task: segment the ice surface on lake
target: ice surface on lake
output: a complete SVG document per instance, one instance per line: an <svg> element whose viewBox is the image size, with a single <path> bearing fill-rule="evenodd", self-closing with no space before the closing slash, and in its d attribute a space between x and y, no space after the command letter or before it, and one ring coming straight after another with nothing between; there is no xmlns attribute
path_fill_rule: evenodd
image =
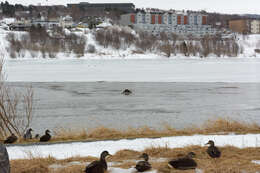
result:
<svg viewBox="0 0 260 173"><path fill-rule="evenodd" d="M260 59L241 59L237 58L219 59L167 59L160 58L162 59L92 59L48 60L6 60L6 66L5 67L8 81L39 82L66 82L70 81L74 82L93 81L107 81L130 82L252 82L260 82Z"/></svg>

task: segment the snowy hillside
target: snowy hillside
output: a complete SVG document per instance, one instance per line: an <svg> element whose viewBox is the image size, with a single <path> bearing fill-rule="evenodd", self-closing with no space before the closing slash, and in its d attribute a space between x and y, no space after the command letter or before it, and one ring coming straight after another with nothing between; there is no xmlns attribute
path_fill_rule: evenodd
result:
<svg viewBox="0 0 260 173"><path fill-rule="evenodd" d="M233 41L226 41L226 42L214 45L214 41L206 42L212 47L205 55L205 48L201 46L204 42L200 41L193 42L189 40L182 41L180 40L174 41L170 40L165 42L162 38L151 37L146 35L141 35L128 27L112 26L109 22L105 22L98 27L105 27L105 29L90 30L88 29L79 29L71 31L66 29L63 31L65 35L58 37L66 37L72 35L76 35L75 40L71 42L66 46L59 49L59 45L68 44L67 42L59 42L60 40L55 37L51 38L42 46L38 46L41 40L47 36L38 36L39 41L33 43L27 32L9 31L0 28L0 50L5 59L29 59L33 58L40 59L44 58L71 59L75 58L90 59L153 59L169 57L169 58L182 57L194 58L205 57L209 58L222 57L230 57L249 58L260 57L260 52L256 53L254 49L260 49L260 35L252 35L246 36L238 35L235 42ZM4 23L9 23L13 19L5 19ZM55 35L54 31L48 31L49 35ZM184 48L181 47L184 41L186 44ZM234 47L236 43L240 47L238 48ZM238 49L237 53L233 52L237 49ZM78 42L82 42L82 44L78 44ZM49 44L53 42L54 45Z"/></svg>
<svg viewBox="0 0 260 173"><path fill-rule="evenodd" d="M244 50L244 51L243 55L239 55L242 57L260 57L260 54L255 53L255 49L260 49L260 34L256 34L252 35L244 36L240 35L238 38L238 43Z"/></svg>

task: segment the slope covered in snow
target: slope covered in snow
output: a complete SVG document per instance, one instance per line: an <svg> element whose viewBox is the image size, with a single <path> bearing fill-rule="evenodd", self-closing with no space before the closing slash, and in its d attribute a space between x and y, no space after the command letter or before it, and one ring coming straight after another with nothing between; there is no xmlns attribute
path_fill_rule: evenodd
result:
<svg viewBox="0 0 260 173"><path fill-rule="evenodd" d="M252 34L254 35L243 36L241 35L237 37L238 41L237 41L240 46L244 50L242 55L239 56L242 57L260 57L260 55L255 52L254 50L256 49L260 49L260 34Z"/></svg>
<svg viewBox="0 0 260 173"><path fill-rule="evenodd" d="M111 59L115 58L126 59L130 59L134 58L139 59L146 59L165 58L165 53L157 47L143 51L143 49L137 46L138 44L130 42L130 45L127 45L128 43L122 35L121 39L122 39L120 47L116 48L110 45L106 46L98 44L101 40L97 41L95 36L96 32L88 29L81 29L77 31L70 31L66 29L65 31L66 35L72 34L73 33L85 39L86 43L85 47L84 54L79 56L71 50L67 50L64 52L55 53L55 58L60 59L69 59L73 58L90 59ZM18 59L28 59L33 58L40 59L44 58L47 59L51 57L46 52L50 50L45 50L45 56L40 50L36 51L31 51L26 47L20 46L19 49L15 45L11 48L7 36L10 40L10 33L13 33L16 39L20 40L21 45L26 44L20 39L28 33L24 32L14 32L6 31L0 28L0 46L1 54L5 59L9 59L13 58ZM237 42L241 49L238 55L239 58L260 58L260 53L256 53L254 49L260 49L260 34L253 35L244 36L240 35L237 35ZM102 27L109 27L103 31L107 31L111 32L116 31L125 33L129 33L133 35L135 39L140 38L138 34L130 28L127 27L111 26L111 22L107 21L99 25ZM183 53L179 53L175 47L177 52L171 54L170 58L185 57ZM191 52L189 56L187 58L200 58L198 52L196 56L193 56ZM216 58L217 56L213 54L209 54L206 58ZM1 22L8 23L13 19L5 19ZM11 49L17 49L20 52L14 53L12 52ZM89 51L89 47L94 47L93 53ZM177 41L176 44L184 42L182 41ZM226 58L228 57L220 55L221 58Z"/></svg>

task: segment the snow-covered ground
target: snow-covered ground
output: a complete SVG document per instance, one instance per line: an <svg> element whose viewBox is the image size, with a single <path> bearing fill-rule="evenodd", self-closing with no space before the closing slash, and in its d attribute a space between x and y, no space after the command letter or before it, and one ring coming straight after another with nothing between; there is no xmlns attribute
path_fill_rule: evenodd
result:
<svg viewBox="0 0 260 173"><path fill-rule="evenodd" d="M148 50L142 54L137 54L139 49L134 45L129 46L122 44L120 48L116 49L110 46L105 48L99 44L96 40L95 33L97 33L93 30L78 28L78 30L71 31L67 29L64 30L67 35L73 33L83 37L86 41L85 54L81 55L80 59L166 59L165 55L161 51L155 50ZM10 44L6 37L8 34L13 33L16 39L21 41L22 36L28 34L27 32L13 31L7 31L3 29L8 24L16 19L10 18L6 18L0 21L2 27L0 27L0 45L1 57L5 59L11 59L13 58L26 60L26 59L50 59L47 53L45 58L40 51L25 50L23 47L20 51L10 55L11 53L9 45ZM238 58L260 58L260 54L255 52L255 49L260 49L260 34L254 34L245 36L236 34L236 40L239 45L240 49L239 53ZM105 27L109 27L105 30L112 30L123 31L134 35L138 38L138 34L134 30L130 28L111 24L110 20L106 19L103 23L98 26ZM67 51L55 54L55 59L77 59L79 58L76 54L72 52L67 50ZM170 58L182 59L186 57L181 54L174 55L172 54ZM95 53L88 53L88 47L95 47ZM205 59L216 58L216 55L212 54ZM199 55L194 57L190 56L189 59L199 59ZM220 57L223 58L231 58L229 57Z"/></svg>
<svg viewBox="0 0 260 173"><path fill-rule="evenodd" d="M132 168L128 169L114 168L108 168L108 173L136 173L137 172L136 169ZM154 170L150 170L152 171L146 171L146 173L155 173L158 171Z"/></svg>
<svg viewBox="0 0 260 173"><path fill-rule="evenodd" d="M128 149L132 150L141 151L149 147L162 147L179 148L191 145L196 145L203 146L209 140L214 140L217 146L227 146L227 145L241 148L252 147L260 147L260 134L235 135L231 134L229 135L202 135L186 136L168 137L158 138L154 139L144 138L129 140L123 139L124 140L110 141L84 142L78 142L61 144L43 145L19 146L8 146L7 148L9 155L10 159L20 159L34 157L45 157L52 156L58 159L63 159L75 156L92 156L99 157L100 153L104 150L108 150L112 154L113 154L120 150L124 149Z"/></svg>
<svg viewBox="0 0 260 173"><path fill-rule="evenodd" d="M161 58L153 59L145 59L150 57L148 56L138 58L138 56L133 57L133 59L124 59L120 58L114 59L106 59L109 57L104 57L104 59L73 59L61 60L57 59L53 60L35 60L31 59L23 60L5 60L5 66L8 81L35 82L58 82L71 81L75 82L102 81L138 82L252 82L260 82L260 59L256 58L234 58L220 59L216 58L208 59L170 58L172 59Z"/></svg>

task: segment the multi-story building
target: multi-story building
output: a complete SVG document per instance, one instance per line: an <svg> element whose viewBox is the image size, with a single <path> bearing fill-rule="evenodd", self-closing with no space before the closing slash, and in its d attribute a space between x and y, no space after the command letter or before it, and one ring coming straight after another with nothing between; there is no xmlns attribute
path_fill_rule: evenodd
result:
<svg viewBox="0 0 260 173"><path fill-rule="evenodd" d="M138 13L134 13L126 14L121 16L120 24L125 25L132 26L135 28L134 29L147 31L152 33L157 36L160 32L165 32L169 33L170 32L178 34L187 35L193 35L200 36L208 34L209 35L216 34L217 30L209 25L207 25L207 15L206 15L199 13L172 12L136 12Z"/></svg>
<svg viewBox="0 0 260 173"><path fill-rule="evenodd" d="M86 11L89 10L107 10L116 9L125 12L134 12L135 10L135 5L132 3L91 3L85 2L81 2L77 4L67 4L68 8L78 7L81 8L85 9Z"/></svg>
<svg viewBox="0 0 260 173"><path fill-rule="evenodd" d="M250 29L251 21L252 20L246 19L238 19L234 20L229 20L229 29L234 32L242 33L246 34L251 32L251 27Z"/></svg>
<svg viewBox="0 0 260 173"><path fill-rule="evenodd" d="M64 28L72 28L74 24L73 19L71 16L68 15L64 17L60 17L60 26Z"/></svg>
<svg viewBox="0 0 260 173"><path fill-rule="evenodd" d="M251 33L254 34L259 34L260 32L260 20L252 20L251 23Z"/></svg>

